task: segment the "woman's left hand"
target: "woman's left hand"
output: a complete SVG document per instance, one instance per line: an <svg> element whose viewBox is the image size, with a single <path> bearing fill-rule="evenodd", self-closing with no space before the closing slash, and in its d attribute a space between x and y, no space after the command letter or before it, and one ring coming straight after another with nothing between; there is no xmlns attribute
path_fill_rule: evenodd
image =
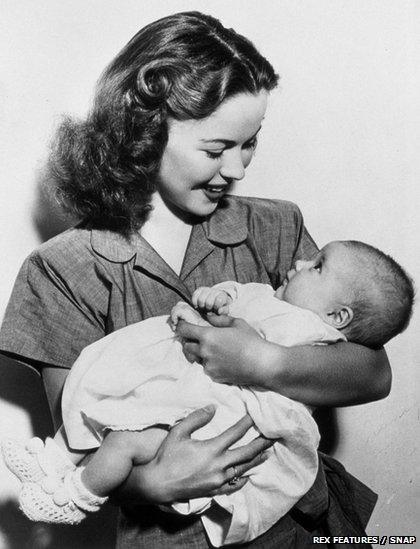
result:
<svg viewBox="0 0 420 549"><path fill-rule="evenodd" d="M263 374L260 368L262 361L262 355L265 351L265 346L269 344L244 320L222 315L209 314L207 320L213 325L205 327L198 326L182 321L178 324L176 333L185 340L183 345L184 353L188 361L201 363L205 371L215 382L249 385L260 385Z"/></svg>

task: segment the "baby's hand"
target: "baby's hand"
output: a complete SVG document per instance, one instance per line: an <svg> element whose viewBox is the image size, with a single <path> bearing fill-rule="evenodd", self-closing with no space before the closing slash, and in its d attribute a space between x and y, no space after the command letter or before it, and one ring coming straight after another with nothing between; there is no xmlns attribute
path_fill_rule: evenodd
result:
<svg viewBox="0 0 420 549"><path fill-rule="evenodd" d="M195 325L203 323L203 319L199 313L187 303L180 301L173 307L171 311L170 318L171 328L175 331L177 325L180 320L184 320Z"/></svg>
<svg viewBox="0 0 420 549"><path fill-rule="evenodd" d="M220 315L229 313L229 306L232 302L232 298L224 290L208 287L200 287L193 293L192 300L194 306L208 312L214 312Z"/></svg>

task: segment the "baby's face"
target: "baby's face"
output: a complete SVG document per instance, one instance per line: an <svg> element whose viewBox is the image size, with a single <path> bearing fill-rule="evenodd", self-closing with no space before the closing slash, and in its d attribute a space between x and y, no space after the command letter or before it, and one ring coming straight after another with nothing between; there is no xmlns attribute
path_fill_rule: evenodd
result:
<svg viewBox="0 0 420 549"><path fill-rule="evenodd" d="M276 291L276 296L291 304L313 311L326 321L331 314L340 306L349 305L351 281L354 276L355 268L350 250L342 242L331 242L323 248L312 261L297 261L295 268L289 271L283 285Z"/></svg>

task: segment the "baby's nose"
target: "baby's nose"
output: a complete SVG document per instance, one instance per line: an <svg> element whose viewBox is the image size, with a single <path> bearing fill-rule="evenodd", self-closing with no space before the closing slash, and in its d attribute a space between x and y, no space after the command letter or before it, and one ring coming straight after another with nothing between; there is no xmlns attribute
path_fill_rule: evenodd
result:
<svg viewBox="0 0 420 549"><path fill-rule="evenodd" d="M309 269L312 267L313 263L313 261L311 261L297 260L295 264L295 268L297 272L301 271L303 269Z"/></svg>

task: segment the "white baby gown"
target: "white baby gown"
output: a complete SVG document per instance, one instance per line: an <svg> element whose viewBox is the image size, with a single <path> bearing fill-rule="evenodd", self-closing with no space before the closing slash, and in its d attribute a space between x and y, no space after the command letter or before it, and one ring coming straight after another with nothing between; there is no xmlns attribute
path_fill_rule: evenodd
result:
<svg viewBox="0 0 420 549"><path fill-rule="evenodd" d="M99 447L106 430L140 430L155 425L173 425L194 410L211 403L216 405L216 413L211 422L193 434L194 438L207 439L218 435L248 413L256 425L236 445L244 445L260 434L278 441L268 451L270 458L247 473L249 479L243 488L229 495L193 499L186 503L176 503L171 508L182 514L199 513L208 536L213 546L244 542L254 539L266 531L291 509L313 484L317 473L319 433L308 407L271 391L216 383L205 374L201 365L189 363L183 354L181 343L171 330L167 315L151 318L116 331L85 348L71 370L65 385L62 402L64 424L70 447L83 450ZM234 281L216 285L234 298L228 314L248 321L264 339L286 346L306 344L325 344L345 339L339 332L326 324L314 313L291 305L275 298L273 289L267 285L253 283L242 285Z"/></svg>

